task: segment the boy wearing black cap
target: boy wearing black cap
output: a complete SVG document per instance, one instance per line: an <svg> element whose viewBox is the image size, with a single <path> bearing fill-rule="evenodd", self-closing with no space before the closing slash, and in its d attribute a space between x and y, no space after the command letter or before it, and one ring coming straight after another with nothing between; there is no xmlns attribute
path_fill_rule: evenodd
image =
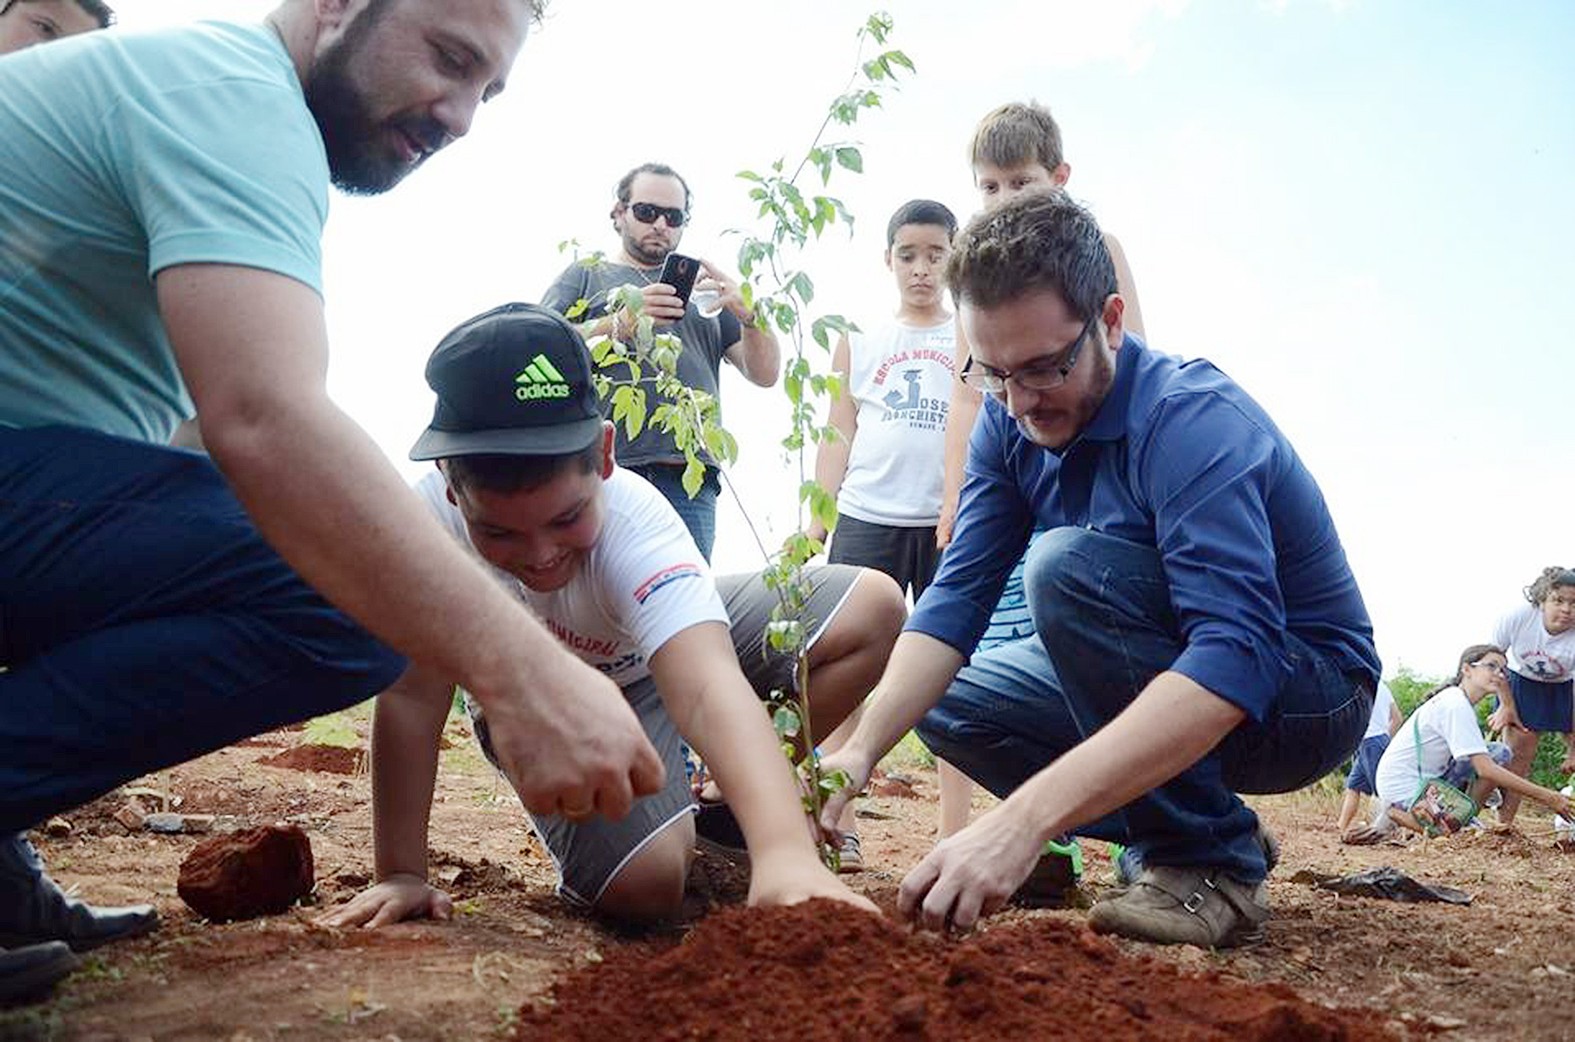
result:
<svg viewBox="0 0 1575 1042"><path fill-rule="evenodd" d="M795 781L757 694L791 686L791 661L764 655L763 632L775 595L755 576L713 578L681 519L660 493L638 476L614 466L614 428L602 418L584 342L556 311L511 303L471 319L446 336L429 361L426 377L438 396L433 422L411 450L412 459L435 459L439 468L416 487L442 524L493 569L499 581L538 614L561 641L620 685L666 765L667 785L618 821L605 820L593 803L532 819L560 874L561 895L611 918L642 922L669 918L678 911L694 842L693 805L680 753L681 739L697 748L728 795L752 853L751 903L782 904L824 896L871 908L820 865L799 802ZM327 918L333 925L380 925L409 917L449 915L451 900L426 882L426 828L441 730L450 704L453 680L414 668L378 699L373 742L376 884ZM904 616L901 595L884 575L838 565L813 571L809 654L816 729L824 734L861 700L883 665ZM472 706L478 738L490 757L486 719Z"/></svg>

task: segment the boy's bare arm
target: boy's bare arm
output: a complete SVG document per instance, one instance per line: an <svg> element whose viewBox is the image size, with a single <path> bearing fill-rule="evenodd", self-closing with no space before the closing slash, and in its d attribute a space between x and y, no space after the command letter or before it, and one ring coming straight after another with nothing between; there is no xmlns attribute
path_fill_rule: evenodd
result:
<svg viewBox="0 0 1575 1042"><path fill-rule="evenodd" d="M264 536L309 583L375 634L416 662L456 680L475 693L490 717L500 761L529 808L546 812L593 803L612 817L624 814L635 796L655 791L661 784L662 765L615 684L575 658L443 533L369 437L329 400L326 393L327 338L321 299L306 285L271 272L226 265L184 265L160 271L156 282L161 312L184 377L197 405L209 451Z"/></svg>
<svg viewBox="0 0 1575 1042"><path fill-rule="evenodd" d="M425 879L427 868L427 838L442 732L453 701L454 683L414 665L389 688L378 696L374 713L371 753L373 792L373 830L375 877L380 880L396 874L409 874Z"/></svg>
<svg viewBox="0 0 1575 1042"><path fill-rule="evenodd" d="M845 887L819 860L791 767L781 750L767 712L739 668L729 629L718 621L689 626L662 645L650 659L649 667L665 707L681 734L703 757L731 806L744 833L752 861L751 904L791 904L814 897L828 897L874 911L874 906Z"/></svg>
<svg viewBox="0 0 1575 1042"><path fill-rule="evenodd" d="M942 500L936 534L937 548L944 549L951 540L966 463L970 436L982 402L982 395L962 382L959 376L954 375L944 432ZM961 374L970 356L970 348L959 316L956 323L955 374Z"/></svg>
<svg viewBox="0 0 1575 1042"><path fill-rule="evenodd" d="M815 465L815 479L834 501L837 497L846 474L846 470L857 428L857 407L849 384L851 364L850 346L846 334L839 339L833 354L832 367L843 379L842 392L830 402L828 418L829 425L837 429L842 437L835 441L821 441L817 447ZM825 527L818 519L811 518L807 530L810 537L823 541L828 537Z"/></svg>
<svg viewBox="0 0 1575 1042"><path fill-rule="evenodd" d="M453 697L453 684L414 665L376 699L372 741L373 825L375 884L321 917L322 924L342 928L362 926L375 928L413 917L449 918L452 899L427 883L427 835L438 761L439 741Z"/></svg>
<svg viewBox="0 0 1575 1042"><path fill-rule="evenodd" d="M1134 278L1127 261L1124 251L1117 239L1109 233L1104 233L1103 238L1113 263L1117 280L1117 290L1124 302L1123 323L1124 328L1146 339L1144 326Z"/></svg>
<svg viewBox="0 0 1575 1042"><path fill-rule="evenodd" d="M898 636L881 677L866 701L863 715L856 729L840 749L822 759L825 769L847 771L853 785L830 797L822 809L821 826L833 831L844 806L868 781L876 763L941 699L953 678L967 660L957 650L930 635L909 630Z"/></svg>

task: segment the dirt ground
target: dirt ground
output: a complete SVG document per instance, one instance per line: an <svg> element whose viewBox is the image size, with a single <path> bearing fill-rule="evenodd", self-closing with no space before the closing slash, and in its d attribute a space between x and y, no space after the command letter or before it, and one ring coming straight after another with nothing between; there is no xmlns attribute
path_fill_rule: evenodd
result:
<svg viewBox="0 0 1575 1042"><path fill-rule="evenodd" d="M16 1040L403 1040L556 1037L520 1007L543 1009L553 986L638 948L641 958L681 940L684 929L644 939L618 935L566 910L552 895L553 874L511 793L478 758L461 722L454 720L441 774L431 840L433 873L457 899L455 921L342 933L314 925L315 914L354 895L370 876L370 788L361 757L311 749L321 729L276 732L138 782L68 816L35 838L57 880L100 903L154 902L164 918L157 933L95 952L48 1002L0 1012L0 1042ZM1112 990L1132 985L1125 957L1148 957L1231 984L1273 982L1316 1004L1368 1010L1369 1025L1396 1038L1567 1039L1575 1036L1575 918L1572 913L1575 859L1554 847L1549 819L1533 806L1523 813L1521 834L1479 833L1406 846L1342 847L1333 833L1334 795L1304 793L1254 801L1283 844L1283 859L1269 886L1275 913L1266 942L1250 949L1219 953L1118 942L1109 969ZM200 920L176 896L177 867L202 836L131 830L122 821L128 802L146 810L211 816L218 831L285 820L305 828L316 860L315 906L260 920L218 926ZM919 765L887 764L913 782L861 800L861 830L868 869L848 878L889 911L901 876L933 842L935 775ZM1472 905L1410 905L1337 895L1293 879L1300 873L1343 874L1382 864L1470 893ZM1013 910L991 919L981 937L942 946L998 941L1003 950L1036 930L1050 943L1090 946L1078 929L1083 912ZM1095 898L1113 882L1101 844L1086 843L1088 893ZM756 1040L797 1036L790 1012L736 1033ZM339 742L365 741L365 719L337 723ZM725 883L706 876L701 889L714 905Z"/></svg>

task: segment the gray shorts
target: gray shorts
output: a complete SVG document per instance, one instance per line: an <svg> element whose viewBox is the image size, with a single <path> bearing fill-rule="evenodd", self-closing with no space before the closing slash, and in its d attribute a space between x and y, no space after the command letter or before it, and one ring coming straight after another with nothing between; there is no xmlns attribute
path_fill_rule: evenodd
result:
<svg viewBox="0 0 1575 1042"><path fill-rule="evenodd" d="M593 906L619 870L664 828L696 810L687 776L682 740L649 676L623 687L624 694L664 764L666 781L662 791L636 800L628 816L617 822L598 817L576 823L555 815L530 815L534 828L552 858L559 875L558 894L581 908ZM767 651L765 628L777 599L758 573L718 576L715 581L729 616L734 647L746 679L763 700L774 690L792 689L792 657ZM810 646L819 638L851 592L861 570L844 564L806 568L805 574L812 587L805 614ZM485 719L468 692L465 699L482 752L496 766Z"/></svg>

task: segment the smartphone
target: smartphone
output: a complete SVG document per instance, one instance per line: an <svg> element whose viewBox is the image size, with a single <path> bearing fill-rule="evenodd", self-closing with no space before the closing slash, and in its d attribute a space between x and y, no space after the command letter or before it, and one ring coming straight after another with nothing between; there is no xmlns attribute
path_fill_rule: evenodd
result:
<svg viewBox="0 0 1575 1042"><path fill-rule="evenodd" d="M675 252L666 257L657 281L672 286L681 302L687 307L689 299L700 270L699 262L694 258L682 255Z"/></svg>

